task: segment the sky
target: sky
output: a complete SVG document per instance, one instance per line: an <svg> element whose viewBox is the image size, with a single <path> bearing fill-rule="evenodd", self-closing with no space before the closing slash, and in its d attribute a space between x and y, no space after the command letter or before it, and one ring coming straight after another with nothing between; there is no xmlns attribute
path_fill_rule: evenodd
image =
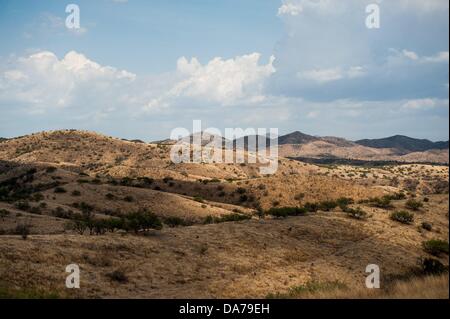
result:
<svg viewBox="0 0 450 319"><path fill-rule="evenodd" d="M117 137L150 141L169 137L172 130L182 127L192 131L193 120L201 120L204 128L214 127L224 132L224 128L278 128L280 135L298 130L313 135L345 137L349 139L378 138L399 134L434 140L449 140L449 0L188 0L91 0L87 1L39 0L0 0L0 137L13 137L40 131L71 128L95 131ZM80 28L71 29L66 26L66 7L75 3L80 9ZM366 6L376 4L379 9L379 28L368 28L365 21L372 12L366 12Z"/></svg>

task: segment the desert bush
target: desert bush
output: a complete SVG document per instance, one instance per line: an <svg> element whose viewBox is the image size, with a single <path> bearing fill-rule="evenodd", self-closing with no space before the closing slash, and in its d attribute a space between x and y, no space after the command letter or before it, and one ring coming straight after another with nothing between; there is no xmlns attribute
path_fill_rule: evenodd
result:
<svg viewBox="0 0 450 319"><path fill-rule="evenodd" d="M77 190L75 190L71 192L71 195L74 196L81 196L81 192Z"/></svg>
<svg viewBox="0 0 450 319"><path fill-rule="evenodd" d="M4 209L0 209L0 217L3 221L4 219L4 218L10 215L10 212L8 210Z"/></svg>
<svg viewBox="0 0 450 319"><path fill-rule="evenodd" d="M363 220L367 219L368 217L368 216L367 212L366 212L359 207L355 208L345 208L344 212L350 217L354 219Z"/></svg>
<svg viewBox="0 0 450 319"><path fill-rule="evenodd" d="M432 229L432 224L428 222L422 222L421 227L426 230L429 231L433 230Z"/></svg>
<svg viewBox="0 0 450 319"><path fill-rule="evenodd" d="M281 207L277 208L273 207L266 212L266 214L271 215L275 217L279 217L284 218L290 216L296 216L303 215L307 213L307 211L305 208L295 207Z"/></svg>
<svg viewBox="0 0 450 319"><path fill-rule="evenodd" d="M319 209L319 204L315 203L312 203L308 202L302 207L308 212L317 212Z"/></svg>
<svg viewBox="0 0 450 319"><path fill-rule="evenodd" d="M30 234L30 230L31 226L27 224L18 224L15 229L14 233L17 235L19 235L25 240L27 239L29 234Z"/></svg>
<svg viewBox="0 0 450 319"><path fill-rule="evenodd" d="M28 211L31 207L28 201L23 200L19 200L21 201L18 201L14 204L15 208L20 209L18 210Z"/></svg>
<svg viewBox="0 0 450 319"><path fill-rule="evenodd" d="M251 216L243 214L237 213L233 213L231 214L223 215L219 217L217 217L209 215L204 219L203 224L223 223L224 222L233 222L246 220L251 219Z"/></svg>
<svg viewBox="0 0 450 319"><path fill-rule="evenodd" d="M337 206L338 206L343 210L349 205L353 204L354 202L354 200L350 198L345 197L341 197L336 200Z"/></svg>
<svg viewBox="0 0 450 319"><path fill-rule="evenodd" d="M323 201L319 203L319 210L326 211L326 212L330 211L334 209L338 206L338 203L335 201Z"/></svg>
<svg viewBox="0 0 450 319"><path fill-rule="evenodd" d="M203 198L200 196L194 196L193 199L195 201L202 203L204 202Z"/></svg>
<svg viewBox="0 0 450 319"><path fill-rule="evenodd" d="M392 221L393 220L404 224L412 224L414 221L414 215L406 211L398 211L391 213L390 217Z"/></svg>
<svg viewBox="0 0 450 319"><path fill-rule="evenodd" d="M65 188L61 187L57 186L59 187L57 187L54 189L54 193L65 193L67 192Z"/></svg>
<svg viewBox="0 0 450 319"><path fill-rule="evenodd" d="M128 278L123 270L121 270L117 269L119 270L115 270L112 272L105 275L112 280L120 283L124 283L128 282Z"/></svg>
<svg viewBox="0 0 450 319"><path fill-rule="evenodd" d="M43 195L40 193L33 193L35 194L31 195L30 200L33 201L38 202L44 199L44 195Z"/></svg>
<svg viewBox="0 0 450 319"><path fill-rule="evenodd" d="M423 207L423 203L420 202L413 199L409 199L405 204L405 208L415 211L421 210L419 209Z"/></svg>
<svg viewBox="0 0 450 319"><path fill-rule="evenodd" d="M406 197L405 193L401 192L399 192L399 193L387 195L383 196L383 197L388 199L391 200L401 200L406 199Z"/></svg>
<svg viewBox="0 0 450 319"><path fill-rule="evenodd" d="M167 217L163 219L164 224L165 224L170 227L187 226L191 226L193 223L190 221L177 217Z"/></svg>
<svg viewBox="0 0 450 319"><path fill-rule="evenodd" d="M385 209L389 209L393 207L391 203L391 200L389 196L384 196L380 198L370 198L369 201L370 206Z"/></svg>
<svg viewBox="0 0 450 319"><path fill-rule="evenodd" d="M238 187L236 190L236 193L239 194L245 194L247 190L246 189L242 187Z"/></svg>
<svg viewBox="0 0 450 319"><path fill-rule="evenodd" d="M249 200L249 196L245 194L241 194L239 198L239 200L241 203L245 202Z"/></svg>
<svg viewBox="0 0 450 319"><path fill-rule="evenodd" d="M163 178L163 182L167 184L169 182L174 180L174 178L169 176Z"/></svg>
<svg viewBox="0 0 450 319"><path fill-rule="evenodd" d="M111 193L107 193L105 196L106 199L109 200L114 200L116 198L114 194Z"/></svg>
<svg viewBox="0 0 450 319"><path fill-rule="evenodd" d="M448 271L448 267L443 264L438 260L433 258L425 258L420 261L421 269L425 274L430 275L438 275L444 273Z"/></svg>
<svg viewBox="0 0 450 319"><path fill-rule="evenodd" d="M47 167L46 169L46 173L52 173L56 171L58 169L55 167Z"/></svg>
<svg viewBox="0 0 450 319"><path fill-rule="evenodd" d="M41 210L39 206L33 206L35 207L30 207L29 211L30 213L39 215L41 214Z"/></svg>
<svg viewBox="0 0 450 319"><path fill-rule="evenodd" d="M425 252L426 252L434 256L438 257L444 254L448 255L449 253L449 245L448 241L447 241L435 239L427 241L426 241L422 243Z"/></svg>
<svg viewBox="0 0 450 319"><path fill-rule="evenodd" d="M126 196L122 199L127 202L133 202L134 200L133 196L129 195Z"/></svg>

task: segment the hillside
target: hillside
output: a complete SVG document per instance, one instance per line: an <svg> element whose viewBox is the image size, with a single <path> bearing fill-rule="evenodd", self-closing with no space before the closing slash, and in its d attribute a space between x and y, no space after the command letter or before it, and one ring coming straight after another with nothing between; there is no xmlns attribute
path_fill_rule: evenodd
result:
<svg viewBox="0 0 450 319"><path fill-rule="evenodd" d="M279 157L279 170L273 175L261 175L257 164L221 164L217 163L173 164L169 157L170 146L162 144L149 144L118 139L91 132L68 130L37 133L4 141L0 151L0 294L55 294L60 297L101 297L184 298L190 297L227 298L243 297L258 298L287 293L299 285L339 283L338 291L316 293L327 295L334 294L349 297L361 294L366 264L375 262L382 264L385 278L404 278L405 274L420 272L417 259L430 256L422 248L422 241L448 238L448 167L435 165L396 165L370 168L341 165L320 166ZM162 229L134 231L115 225L111 231L94 226L101 222L124 221L143 211L151 212L161 221ZM83 269L83 289L75 292L63 288L64 266L74 261ZM407 226L390 219L390 213L406 209L415 215L414 221ZM411 287L412 281L394 281L379 294L364 296L369 298L397 293L394 287ZM276 217L275 212L286 207L305 207L298 216ZM79 230L73 226L81 215L92 219L92 228ZM409 199L419 200L422 206L418 212L405 208ZM18 229L22 224L29 228L28 238L23 240ZM360 209L366 214L364 218L354 218L349 212ZM437 281L435 296L448 296ZM430 231L420 228L423 222L433 225ZM440 256L439 261L448 266L448 256ZM389 206L379 199L390 195ZM346 207L336 204L344 199Z"/></svg>
<svg viewBox="0 0 450 319"><path fill-rule="evenodd" d="M424 139L418 139L412 138L405 136L400 135L396 135L390 137L378 139L365 139L356 141L355 143L365 146L375 148L391 148L399 150L405 152L418 152L431 150L436 149L448 149L449 147L448 141L446 142L432 142L428 140Z"/></svg>

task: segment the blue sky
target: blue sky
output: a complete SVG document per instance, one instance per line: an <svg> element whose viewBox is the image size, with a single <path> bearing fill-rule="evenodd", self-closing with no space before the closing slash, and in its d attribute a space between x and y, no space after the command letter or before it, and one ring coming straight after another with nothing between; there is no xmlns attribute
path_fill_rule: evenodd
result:
<svg viewBox="0 0 450 319"><path fill-rule="evenodd" d="M351 139L383 137L398 134L435 140L447 140L449 123L448 46L449 20L447 0L288 0L146 1L132 0L48 1L0 0L0 136L10 137L38 131L65 128L88 129L120 137L149 140L166 138L175 127L191 128L193 119L201 119L205 127L267 127L277 127L281 133L300 130L310 134L342 136ZM70 2L80 6L81 29L75 31L65 28L65 8ZM365 6L374 2L380 6L381 29L367 29Z"/></svg>

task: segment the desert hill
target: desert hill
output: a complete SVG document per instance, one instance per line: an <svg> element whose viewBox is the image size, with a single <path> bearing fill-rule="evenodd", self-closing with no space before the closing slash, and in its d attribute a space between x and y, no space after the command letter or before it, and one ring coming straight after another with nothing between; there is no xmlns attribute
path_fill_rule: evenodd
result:
<svg viewBox="0 0 450 319"><path fill-rule="evenodd" d="M412 138L405 136L400 135L396 135L390 137L378 139L369 139L359 140L354 143L356 143L365 146L375 148L393 148L407 153L410 152L416 152L432 150L437 149L448 149L449 147L448 141L444 142L432 142L426 139L418 139Z"/></svg>
<svg viewBox="0 0 450 319"><path fill-rule="evenodd" d="M170 144L128 141L86 131L64 130L38 133L2 141L0 150L0 295L32 294L39 295L56 294L60 297L129 297L132 290L134 297L231 297L262 297L289 293L293 287L316 285L333 286L332 291L319 291L322 296L362 294L367 298L399 293L395 287L411 287L411 282L391 279L420 271L417 260L431 256L423 250L422 241L448 238L448 166L420 164L388 165L377 167L342 165L314 165L280 156L278 171L272 175L260 175L259 164L190 163L174 164L169 158ZM153 213L161 222L162 230L131 231L114 227L106 233L99 228L79 229L73 227L80 216L90 216L94 222L126 220L141 210ZM385 271L387 289L371 295L362 293L366 263L380 263ZM79 263L86 276L81 282L85 289L72 293L64 289L64 267L69 261ZM410 224L402 224L390 218L391 214L404 209L415 217ZM434 296L448 296L448 278L446 294L442 281L433 282ZM299 146L311 148L322 144L322 150L332 143L321 140ZM409 200L420 203L418 212L405 207ZM448 255L436 257L443 265L448 265ZM27 240L20 238L25 225L29 232ZM289 147L295 149L295 145L285 143L279 150ZM242 152L248 156L250 151L234 149L233 153ZM345 141L329 138L335 143L346 145ZM421 226L425 223L432 225L427 231ZM428 281L419 277L418 281L423 285ZM285 211L297 216L285 217Z"/></svg>

